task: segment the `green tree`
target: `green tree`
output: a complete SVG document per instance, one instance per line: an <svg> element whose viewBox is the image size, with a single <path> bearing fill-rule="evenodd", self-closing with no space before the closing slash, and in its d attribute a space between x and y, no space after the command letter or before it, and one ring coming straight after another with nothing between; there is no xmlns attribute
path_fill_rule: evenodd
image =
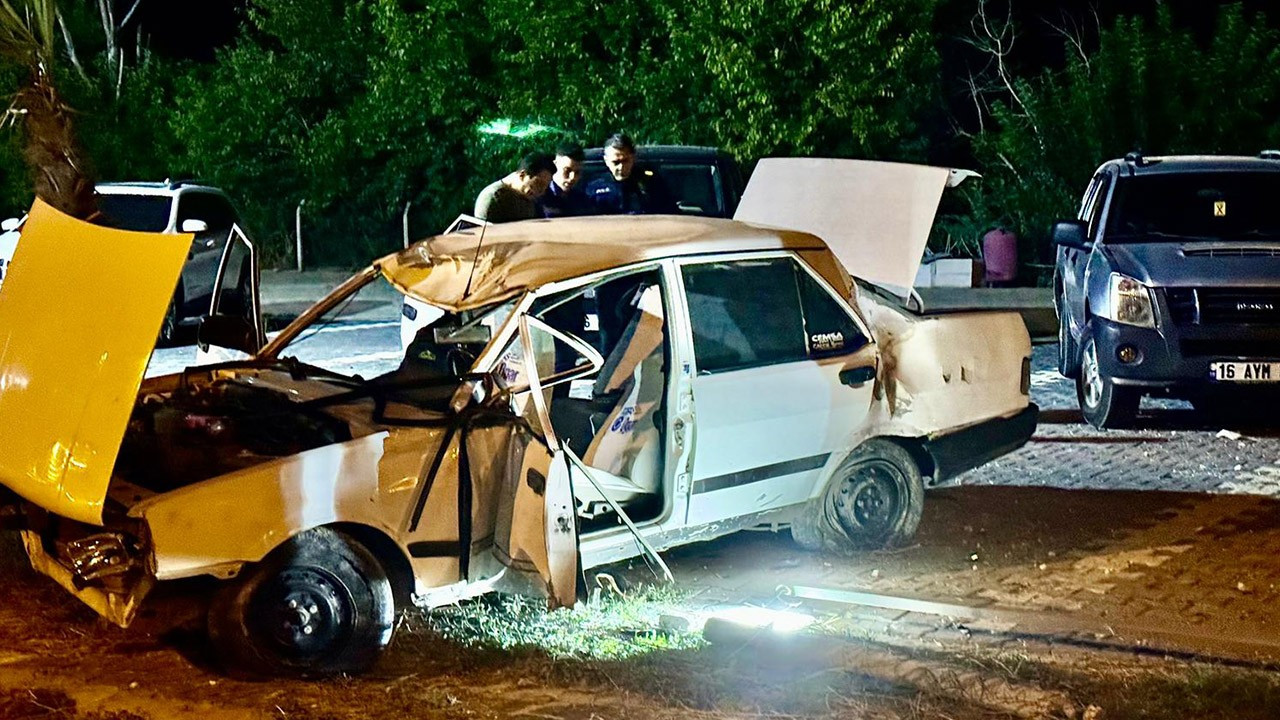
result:
<svg viewBox="0 0 1280 720"><path fill-rule="evenodd" d="M646 141L717 145L749 161L767 154L811 154L920 158L926 142L917 135L917 121L936 96L936 58L930 33L932 1L846 3L835 0L712 0L702 3L654 0L600 4L585 0L570 0L541 8L533 15L517 0L489 0L486 6L494 34L503 87L498 113L580 131L593 141L621 128Z"/></svg>
<svg viewBox="0 0 1280 720"><path fill-rule="evenodd" d="M992 104L992 123L974 139L974 149L984 176L979 192L970 194L978 224L1003 221L1034 243L1027 249L1047 253L1046 229L1054 218L1073 216L1078 199L1094 169L1104 161L1137 149L1147 154L1210 153L1254 154L1280 142L1280 127L1273 121L1280 113L1280 34L1258 17L1247 16L1238 3L1221 8L1211 41L1201 46L1186 29L1180 28L1166 6L1161 6L1153 22L1122 17L1100 31L1097 47L1085 53L1072 49L1065 67L1028 78L1007 76L995 84L1003 89Z"/></svg>

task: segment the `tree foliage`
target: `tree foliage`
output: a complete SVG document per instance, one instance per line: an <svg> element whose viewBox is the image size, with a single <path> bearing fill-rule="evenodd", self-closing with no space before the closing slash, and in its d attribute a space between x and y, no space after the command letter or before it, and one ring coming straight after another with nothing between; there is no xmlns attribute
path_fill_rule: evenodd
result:
<svg viewBox="0 0 1280 720"><path fill-rule="evenodd" d="M1076 205L1094 169L1105 160L1138 150L1147 154L1216 153L1253 155L1280 142L1280 47L1280 35L1259 18L1247 16L1238 3L1222 7L1210 42L1198 44L1189 30L1178 26L1168 8L1161 5L1153 21L1122 17L1099 31L1096 49L1069 54L1065 67L1027 78L1011 78L1012 90L993 103L993 125L974 139L974 151L985 176L978 193L972 194L974 226L1004 222L1038 243L1036 249L1048 249L1043 237L1053 218L1074 216Z"/></svg>
<svg viewBox="0 0 1280 720"><path fill-rule="evenodd" d="M510 170L518 156L567 136L592 146L619 129L643 142L715 145L727 149L747 165L766 155L844 156L919 161L962 137L983 180L965 185L943 227L946 245L971 245L987 225L1003 223L1039 242L1050 219L1072 213L1077 195L1096 164L1129 151L1255 153L1264 146L1280 146L1280 35L1236 5L1224 6L1209 40L1198 39L1164 6L1147 20L1123 16L1064 40L1066 61L1030 72L1017 63L995 63L990 76L968 87L982 112L980 127L938 125L940 101L963 89L939 86L938 44L968 28L935 27L938 0L705 0L567 0L534 6L515 0L250 0L239 39L205 64L155 57L95 0L29 0L61 14L32 16L41 52L73 119L102 180L138 180L193 177L224 187L235 197L251 229L278 263L292 254L295 211L300 202L309 264L353 264L399 246L406 207L415 238L437 230L470 205L479 188ZM29 204L32 185L20 166L21 136L9 132L0 146L0 192L12 211ZM529 138L481 134L479 125L502 118L550 126L557 131ZM19 45L0 35L11 62L0 68L0 81L15 90L31 79Z"/></svg>

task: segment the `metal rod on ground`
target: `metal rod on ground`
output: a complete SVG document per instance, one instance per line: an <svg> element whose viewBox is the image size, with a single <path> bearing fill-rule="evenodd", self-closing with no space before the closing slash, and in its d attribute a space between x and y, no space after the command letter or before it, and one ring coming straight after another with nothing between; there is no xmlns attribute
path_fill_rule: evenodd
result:
<svg viewBox="0 0 1280 720"><path fill-rule="evenodd" d="M403 247L407 249L410 245L409 218L410 209L412 205L412 201L406 202L402 218L403 243Z"/></svg>
<svg viewBox="0 0 1280 720"><path fill-rule="evenodd" d="M303 271L303 247L301 221L302 212L302 208L305 203L305 198L298 203L295 214L296 255L296 265L299 272Z"/></svg>

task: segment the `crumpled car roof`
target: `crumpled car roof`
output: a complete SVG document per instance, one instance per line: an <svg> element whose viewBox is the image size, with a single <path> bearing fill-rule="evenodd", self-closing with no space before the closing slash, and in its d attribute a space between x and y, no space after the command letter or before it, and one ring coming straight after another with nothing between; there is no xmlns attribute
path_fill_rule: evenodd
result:
<svg viewBox="0 0 1280 720"><path fill-rule="evenodd" d="M656 215L652 216L605 216L526 221L492 225L428 238L374 263L387 280L401 292L428 303L454 312L491 305L542 285L643 261L685 255L780 249L827 252L826 244L814 235L795 231L764 229L729 220Z"/></svg>

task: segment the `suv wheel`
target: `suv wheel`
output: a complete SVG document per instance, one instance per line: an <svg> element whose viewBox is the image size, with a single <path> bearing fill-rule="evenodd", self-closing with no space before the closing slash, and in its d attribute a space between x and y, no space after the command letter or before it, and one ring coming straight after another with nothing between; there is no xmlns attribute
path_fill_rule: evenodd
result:
<svg viewBox="0 0 1280 720"><path fill-rule="evenodd" d="M1097 348L1091 329L1086 327L1080 369L1076 379L1077 395L1083 417L1091 425L1099 429L1125 427L1131 424L1136 417L1141 395L1134 389L1115 385L1113 381L1103 373L1098 357Z"/></svg>

